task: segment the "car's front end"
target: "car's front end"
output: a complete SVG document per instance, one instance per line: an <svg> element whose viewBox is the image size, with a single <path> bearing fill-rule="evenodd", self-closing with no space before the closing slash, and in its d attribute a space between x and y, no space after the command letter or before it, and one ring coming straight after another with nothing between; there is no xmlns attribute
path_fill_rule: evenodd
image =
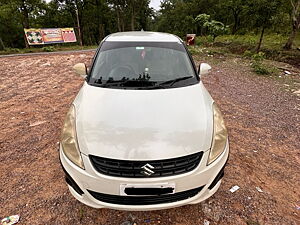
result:
<svg viewBox="0 0 300 225"><path fill-rule="evenodd" d="M196 204L210 197L218 190L224 173L224 169L228 156L229 149L227 143L225 150L215 162L207 166L205 161L208 157L209 151L204 152L202 159L198 166L192 171L182 174L171 176L150 178L131 178L110 176L99 173L88 156L82 155L82 159L85 166L84 170L72 163L65 155L61 149L60 156L62 165L65 169L66 177L69 189L73 196L81 202L91 207L98 208L108 208L122 210L138 211L151 210L156 210L176 207L188 204ZM163 187L175 186L175 192L171 194L140 196L121 195L121 188L124 184L129 185L133 185L141 187L157 187L157 185L167 185Z"/></svg>
<svg viewBox="0 0 300 225"><path fill-rule="evenodd" d="M149 210L160 209L201 202L215 193L219 186L223 175L229 149L226 129L219 111L212 101L201 100L201 82L200 84L183 88L168 90L156 90L154 95L153 90L141 91L102 90L95 87L89 87L85 84L67 115L60 148L60 159L65 172L71 193L79 200L89 206L99 208L104 207L125 210ZM126 112L121 103L125 99L131 99L135 105L138 101L140 107ZM142 189L148 193L132 193L126 194L125 188L131 188ZM95 110L94 102L103 102L105 109ZM110 104L100 99L108 95L115 104ZM169 189L170 193L162 193L156 192L158 187L162 189ZM189 101L183 102L186 95L190 96ZM122 92L122 99L116 100ZM151 97L152 105L147 101ZM165 106L159 108L160 103ZM87 102L81 99L90 99ZM211 106L206 109L206 104ZM171 96L175 100L170 100Z"/></svg>
<svg viewBox="0 0 300 225"><path fill-rule="evenodd" d="M134 62L129 66L120 66L114 71L115 66L111 66L110 76L128 73L128 76L142 66L147 73L139 78L118 78L119 80L96 78L87 80L77 96L68 113L64 124L60 146L60 159L70 191L78 201L95 208L109 208L123 210L156 210L198 203L208 198L216 192L220 185L229 152L229 147L227 131L220 111L199 79L194 75L176 78L169 81L150 80L156 76L154 70L160 67L159 55L153 53L171 54L188 61L180 46L173 46L169 43L167 48L159 42L154 44L142 42L138 43L108 43L101 60L102 65L108 54L112 55L116 45L133 54L131 58L136 57L140 62L135 69ZM179 74L194 74L193 69L187 69ZM180 64L176 71L181 70L184 64ZM119 60L119 65L127 58ZM172 70L174 66L166 71ZM193 64L186 64L188 67Z"/></svg>

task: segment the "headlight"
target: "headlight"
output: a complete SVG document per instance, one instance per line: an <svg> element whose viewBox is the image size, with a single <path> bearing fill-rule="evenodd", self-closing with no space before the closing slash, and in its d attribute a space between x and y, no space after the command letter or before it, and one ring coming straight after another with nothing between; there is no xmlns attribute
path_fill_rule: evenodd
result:
<svg viewBox="0 0 300 225"><path fill-rule="evenodd" d="M61 137L61 143L64 154L68 157L68 159L78 166L84 169L83 161L82 160L79 149L77 139L75 123L75 109L73 105L72 105L68 112L64 122L64 124Z"/></svg>
<svg viewBox="0 0 300 225"><path fill-rule="evenodd" d="M207 165L211 163L218 158L225 149L226 144L228 136L227 130L225 126L225 125L221 112L215 103L213 105L213 116L214 116L213 120L214 124L213 135L212 143L208 161Z"/></svg>

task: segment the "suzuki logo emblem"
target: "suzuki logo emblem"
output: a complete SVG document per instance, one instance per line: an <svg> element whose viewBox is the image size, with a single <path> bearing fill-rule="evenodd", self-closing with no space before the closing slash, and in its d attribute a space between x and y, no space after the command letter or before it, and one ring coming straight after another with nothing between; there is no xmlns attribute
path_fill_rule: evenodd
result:
<svg viewBox="0 0 300 225"><path fill-rule="evenodd" d="M148 164L146 164L140 168L142 169L141 173L145 175L149 176L155 173L152 169L153 169L155 168L151 165L147 163Z"/></svg>

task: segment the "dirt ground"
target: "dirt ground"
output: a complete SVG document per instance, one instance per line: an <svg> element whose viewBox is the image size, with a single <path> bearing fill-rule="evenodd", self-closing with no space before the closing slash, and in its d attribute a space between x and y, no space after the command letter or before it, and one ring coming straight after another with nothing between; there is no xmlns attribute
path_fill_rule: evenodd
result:
<svg viewBox="0 0 300 225"><path fill-rule="evenodd" d="M250 71L249 61L239 58L219 56L202 56L200 61L205 61L213 65L213 72L208 76L203 78L203 82L223 112L229 132L231 148L230 158L221 187L214 196L202 203L167 210L148 212L126 212L104 209L94 209L81 204L71 196L64 181L64 175L59 163L58 152L58 144L62 123L69 106L83 83L83 79L75 75L71 69L74 64L80 62L90 63L94 52L35 56L24 56L0 58L0 173L1 177L0 192L0 218L16 214L21 216L19 224L128 224L133 221L137 224L174 224L178 225L211 224L246 224L250 225L265 224L300 224L300 118L300 97L291 92L300 89L300 71L285 64L279 65L291 71L293 75L281 75L275 78L259 76ZM233 193L228 190L235 184L241 188ZM257 187L263 191L258 192Z"/></svg>

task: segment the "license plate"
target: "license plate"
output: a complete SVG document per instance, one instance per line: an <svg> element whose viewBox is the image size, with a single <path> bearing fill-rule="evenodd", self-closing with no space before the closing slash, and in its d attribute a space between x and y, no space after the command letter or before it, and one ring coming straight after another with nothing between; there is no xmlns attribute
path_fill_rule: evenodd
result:
<svg viewBox="0 0 300 225"><path fill-rule="evenodd" d="M153 184L121 184L120 187L120 195L123 196L154 196L167 194L171 194L175 193L175 183L157 183Z"/></svg>

